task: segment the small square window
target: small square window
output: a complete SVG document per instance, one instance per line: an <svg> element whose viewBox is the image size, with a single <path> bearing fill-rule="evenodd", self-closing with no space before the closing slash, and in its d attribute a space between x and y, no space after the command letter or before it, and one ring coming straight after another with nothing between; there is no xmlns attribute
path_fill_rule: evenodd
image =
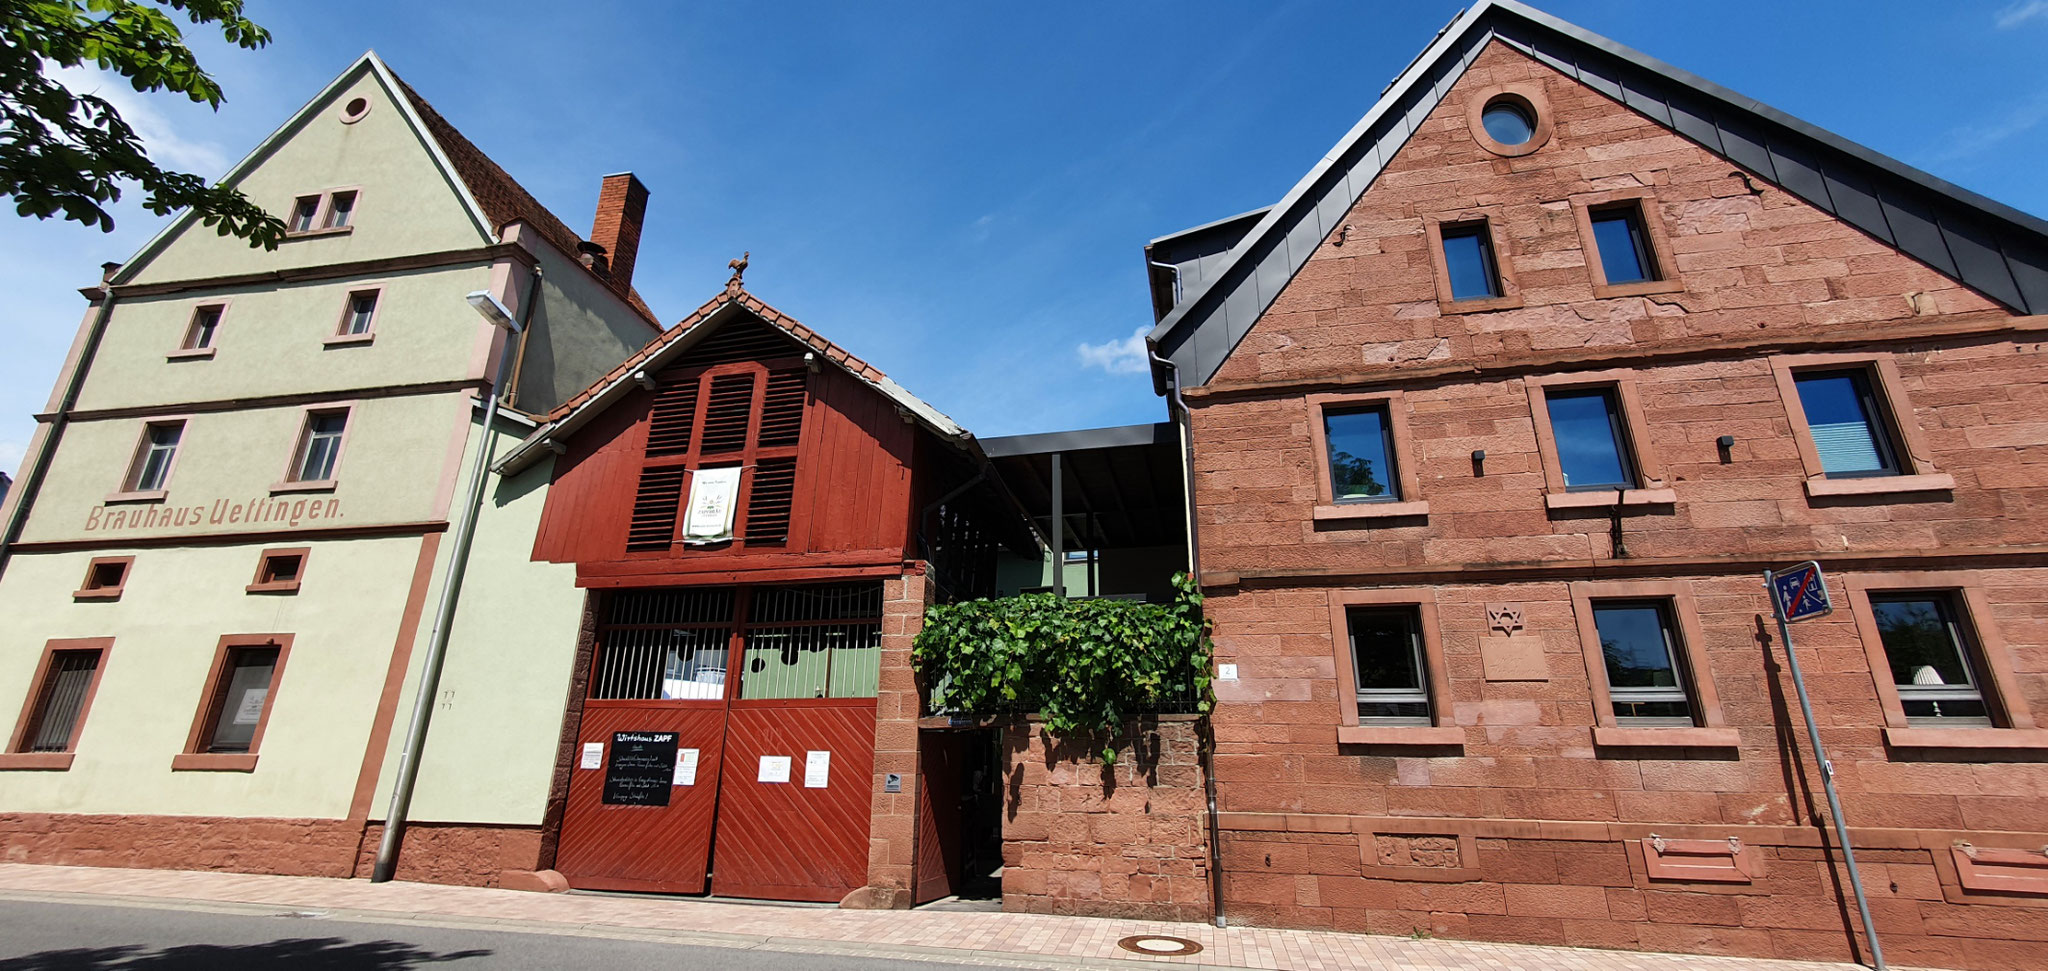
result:
<svg viewBox="0 0 2048 971"><path fill-rule="evenodd" d="M295 455L289 482L325 482L333 479L348 419L348 412L309 412Z"/></svg>
<svg viewBox="0 0 2048 971"><path fill-rule="evenodd" d="M1946 593L1872 594L1870 604L1893 681L1909 725L1932 726L1988 726L1993 723L1972 655L1973 651L1952 597Z"/></svg>
<svg viewBox="0 0 2048 971"><path fill-rule="evenodd" d="M91 560L80 588L74 594L74 598L81 600L118 600L122 594L131 571L134 557L129 556L95 558Z"/></svg>
<svg viewBox="0 0 2048 971"><path fill-rule="evenodd" d="M1354 669L1354 683L1360 724L1429 726L1434 722L1421 630L1415 607L1353 607L1346 610Z"/></svg>
<svg viewBox="0 0 2048 971"><path fill-rule="evenodd" d="M199 350L212 348L217 331L223 317L225 308L223 305L207 305L196 308L180 349L187 350Z"/></svg>
<svg viewBox="0 0 2048 971"><path fill-rule="evenodd" d="M379 291L360 291L349 294L344 316L338 332L341 336L354 336L370 333L374 322L379 296Z"/></svg>
<svg viewBox="0 0 2048 971"><path fill-rule="evenodd" d="M1443 253L1452 300L1470 300L1496 298L1503 295L1497 262L1487 222L1479 221L1441 226Z"/></svg>
<svg viewBox="0 0 2048 971"><path fill-rule="evenodd" d="M1597 254L1606 283L1612 285L1658 280L1657 266L1638 202L1624 205L1592 210L1589 214Z"/></svg>
<svg viewBox="0 0 2048 971"><path fill-rule="evenodd" d="M148 424L145 430L124 485L124 492L156 492L166 488L180 442L184 425L182 421Z"/></svg>
<svg viewBox="0 0 2048 971"><path fill-rule="evenodd" d="M354 191L335 192L330 198L326 217L323 228L332 229L346 228L351 225L352 214L358 194Z"/></svg>
<svg viewBox="0 0 2048 971"><path fill-rule="evenodd" d="M1359 408L1329 408L1324 410L1323 417L1332 500L1337 503L1396 501L1401 499L1400 481L1395 469L1390 418L1387 405Z"/></svg>
<svg viewBox="0 0 2048 971"><path fill-rule="evenodd" d="M1827 478L1846 478L1901 475L1897 453L1866 368L1848 369L1798 372L1793 375L1799 402L1822 467Z"/></svg>
<svg viewBox="0 0 2048 971"><path fill-rule="evenodd" d="M95 688L105 648L53 649L49 651L40 682L30 700L27 715L14 748L18 753L63 753L73 751Z"/></svg>
<svg viewBox="0 0 2048 971"><path fill-rule="evenodd" d="M1633 488L1638 484L1628 452L1617 399L1613 388L1546 390L1544 397L1564 484L1568 491Z"/></svg>
<svg viewBox="0 0 2048 971"><path fill-rule="evenodd" d="M319 195L299 196L295 201L288 229L292 232L308 232L314 230L322 199Z"/></svg>
<svg viewBox="0 0 2048 971"><path fill-rule="evenodd" d="M1625 725L1691 725L1695 723L1678 653L1681 649L1667 603L1662 601L1594 601L1592 611L1604 664L1609 696L1617 723Z"/></svg>
<svg viewBox="0 0 2048 971"><path fill-rule="evenodd" d="M229 648L215 687L198 752L207 753L247 753L251 751L268 704L271 685L281 650L274 645Z"/></svg>
<svg viewBox="0 0 2048 971"><path fill-rule="evenodd" d="M265 549L259 557L258 569L253 581L246 589L251 593L294 593L299 590L310 552L309 548Z"/></svg>

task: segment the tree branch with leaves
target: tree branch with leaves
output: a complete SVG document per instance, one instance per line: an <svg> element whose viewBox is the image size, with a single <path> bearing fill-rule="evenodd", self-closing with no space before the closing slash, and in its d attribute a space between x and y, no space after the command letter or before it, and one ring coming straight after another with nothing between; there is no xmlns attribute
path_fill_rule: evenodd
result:
<svg viewBox="0 0 2048 971"><path fill-rule="evenodd" d="M146 194L143 207L159 217L188 207L221 235L243 238L253 247L275 248L285 235L285 224L230 186L209 184L202 176L163 169L149 158L139 136L104 97L73 92L44 72L53 67L74 68L89 64L122 77L138 92L169 91L217 109L224 98L219 84L201 69L171 14L180 13L194 25L211 26L237 47L254 50L269 43L269 33L243 15L243 0L0 0L0 192L14 199L18 214L46 219L55 216L112 231L115 223L106 207L121 198L124 182L139 185Z"/></svg>

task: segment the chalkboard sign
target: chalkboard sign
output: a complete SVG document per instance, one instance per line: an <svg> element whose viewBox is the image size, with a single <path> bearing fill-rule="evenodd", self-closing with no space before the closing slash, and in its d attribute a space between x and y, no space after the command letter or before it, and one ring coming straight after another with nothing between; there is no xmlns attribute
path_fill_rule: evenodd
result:
<svg viewBox="0 0 2048 971"><path fill-rule="evenodd" d="M612 738L602 797L602 803L614 805L668 806L676 761L678 735L674 732L614 732Z"/></svg>

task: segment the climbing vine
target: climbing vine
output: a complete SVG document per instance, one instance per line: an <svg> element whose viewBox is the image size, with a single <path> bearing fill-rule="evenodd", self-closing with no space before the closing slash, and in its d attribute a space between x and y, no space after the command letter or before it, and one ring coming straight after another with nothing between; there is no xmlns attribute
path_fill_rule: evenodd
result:
<svg viewBox="0 0 2048 971"><path fill-rule="evenodd" d="M1047 593L929 607L913 652L928 685L932 709L979 714L1035 712L1043 716L1048 733L1058 737L1093 737L1117 732L1128 715L1165 709L1195 712L1208 711L1211 645L1201 610L1202 596L1189 574L1174 576L1175 600L1159 605L1117 600L1066 600ZM1105 751L1105 760L1114 761L1113 746Z"/></svg>

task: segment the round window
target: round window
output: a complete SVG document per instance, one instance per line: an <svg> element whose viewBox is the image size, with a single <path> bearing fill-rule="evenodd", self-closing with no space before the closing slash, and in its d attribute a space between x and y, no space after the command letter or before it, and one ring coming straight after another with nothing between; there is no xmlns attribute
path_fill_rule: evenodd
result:
<svg viewBox="0 0 2048 971"><path fill-rule="evenodd" d="M341 121L345 124L352 124L366 115L371 105L365 98L357 97L347 102L342 108Z"/></svg>
<svg viewBox="0 0 2048 971"><path fill-rule="evenodd" d="M1499 99L1487 105L1481 116L1481 123L1489 137L1503 146L1516 147L1529 142L1535 135L1535 120L1527 109L1507 99Z"/></svg>

